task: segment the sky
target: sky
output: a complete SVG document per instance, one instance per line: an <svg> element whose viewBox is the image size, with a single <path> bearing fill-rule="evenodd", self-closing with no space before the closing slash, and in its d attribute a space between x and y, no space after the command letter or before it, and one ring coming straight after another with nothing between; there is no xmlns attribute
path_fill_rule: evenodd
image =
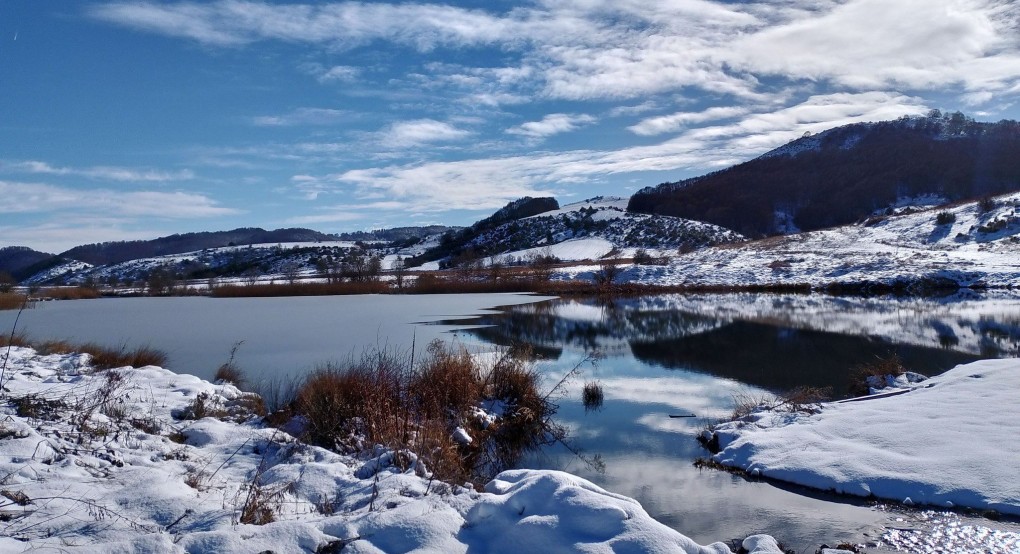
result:
<svg viewBox="0 0 1020 554"><path fill-rule="evenodd" d="M750 159L800 136L849 123L959 110L981 121L1020 119L1020 6L1009 0L778 0L758 2L695 0L576 0L419 2L130 1L3 0L0 4L0 246L20 245L57 253L81 244L245 227L304 227L335 232L430 224L467 225L521 196L554 196L563 204L600 195L629 196L642 187L699 175Z"/></svg>

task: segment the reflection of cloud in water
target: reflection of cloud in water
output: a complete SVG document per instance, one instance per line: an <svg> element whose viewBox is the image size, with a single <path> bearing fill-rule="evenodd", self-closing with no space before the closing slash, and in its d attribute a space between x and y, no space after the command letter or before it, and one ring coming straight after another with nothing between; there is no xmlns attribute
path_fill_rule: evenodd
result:
<svg viewBox="0 0 1020 554"><path fill-rule="evenodd" d="M800 495L763 482L750 482L723 472L694 469L689 461L666 456L642 455L614 455L606 457L607 472L604 476L584 475L606 489L633 497L654 517L665 524L705 544L726 537L742 537L758 532L773 532L798 552L813 552L821 540L831 544L843 541L856 541L860 529L873 526L886 517L865 507L831 502Z"/></svg>
<svg viewBox="0 0 1020 554"><path fill-rule="evenodd" d="M557 317L568 320L578 321L601 322L605 320L606 315L603 307L574 301L569 301L555 304L554 312Z"/></svg>
<svg viewBox="0 0 1020 554"><path fill-rule="evenodd" d="M615 377L602 380L606 399L642 404L652 404L664 406L674 409L676 413L693 413L699 418L723 418L732 413L734 396L743 394L756 395L767 394L763 389L754 388L739 382L699 375L687 374L684 379L670 377L646 378Z"/></svg>

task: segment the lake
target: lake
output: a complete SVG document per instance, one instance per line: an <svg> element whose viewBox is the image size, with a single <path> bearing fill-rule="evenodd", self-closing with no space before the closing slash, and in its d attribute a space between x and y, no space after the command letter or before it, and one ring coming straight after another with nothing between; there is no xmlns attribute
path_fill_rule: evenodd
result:
<svg viewBox="0 0 1020 554"><path fill-rule="evenodd" d="M243 340L236 360L252 379L302 373L317 364L381 345L404 350L440 337L480 350L518 342L531 345L549 388L576 365L581 373L565 382L557 420L571 429L570 445L588 456L599 455L606 463L605 473L595 473L566 448L551 448L525 459L526 467L564 469L583 476L612 491L638 499L653 517L703 543L767 531L799 552L812 552L821 542L862 541L881 533L881 526L912 517L886 508L693 467L693 459L707 455L694 438L705 426L731 413L735 398L753 398L802 386L830 388L835 396L846 395L851 368L895 353L909 369L931 375L979 358L1017 356L1020 351L1020 297L963 295L940 299L842 298L814 295L672 295L604 300L482 294L478 295L399 296L230 299L188 298L145 298L50 302L24 312L19 326L34 338L67 338L133 346L145 343L169 352L171 369L207 377L226 359L233 344ZM606 401L599 411L586 411L579 400L581 385L594 379L602 384ZM15 313L0 312L0 328L10 329ZM602 356L595 364L583 361L594 350Z"/></svg>

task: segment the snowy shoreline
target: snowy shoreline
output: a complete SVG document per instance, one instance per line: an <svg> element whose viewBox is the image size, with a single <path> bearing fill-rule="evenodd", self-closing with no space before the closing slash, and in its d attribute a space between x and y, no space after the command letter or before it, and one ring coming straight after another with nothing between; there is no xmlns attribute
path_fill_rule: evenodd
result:
<svg viewBox="0 0 1020 554"><path fill-rule="evenodd" d="M866 397L860 401L824 403L811 413L781 410L758 410L741 419L714 427L720 450L712 460L753 475L854 496L883 498L904 503L989 510L1010 515L1020 515L1020 478L1016 463L1020 458L1020 404L1015 399L1020 386L1020 359L982 360L957 367L917 385L903 394Z"/></svg>
<svg viewBox="0 0 1020 554"><path fill-rule="evenodd" d="M704 546L652 519L635 500L606 491L581 478L559 471L517 470L502 472L482 492L428 481L422 468L402 471L389 464L394 454L377 446L375 458L354 458L300 443L284 432L266 427L245 411L245 395L230 384L219 385L152 366L93 371L86 354L40 355L30 348L0 349L6 368L0 422L0 552L44 551L139 552L338 552L386 552L414 550L433 552L576 552L630 551L723 554L731 550L721 542ZM222 419L179 420L200 397L223 412ZM744 548L757 554L781 553L772 537L757 535L744 540ZM238 523L247 515L264 508L272 521L263 525Z"/></svg>

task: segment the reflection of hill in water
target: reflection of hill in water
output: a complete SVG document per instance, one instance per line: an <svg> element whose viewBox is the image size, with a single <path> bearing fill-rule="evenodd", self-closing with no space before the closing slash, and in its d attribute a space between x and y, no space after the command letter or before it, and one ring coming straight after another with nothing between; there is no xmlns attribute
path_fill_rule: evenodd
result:
<svg viewBox="0 0 1020 554"><path fill-rule="evenodd" d="M712 318L673 310L648 312L621 308L618 304L598 305L594 302L555 302L510 307L504 313L483 315L470 324L484 326L463 331L487 342L505 346L514 343L530 344L536 352L555 359L567 348L585 351L599 350L608 355L628 355L631 343L636 340L651 342L671 339L705 332L720 326L722 322ZM575 317L578 311L583 311L586 317Z"/></svg>
<svg viewBox="0 0 1020 554"><path fill-rule="evenodd" d="M835 396L843 396L847 392L849 371L854 367L894 353L899 356L907 368L928 375L935 375L959 364L977 360L977 356L941 349L892 344L883 340L825 332L798 330L742 321L738 321L707 333L671 340L652 342L634 341L631 346L634 357L647 364L705 372L772 389L788 389L801 385L832 388Z"/></svg>
<svg viewBox="0 0 1020 554"><path fill-rule="evenodd" d="M543 357L558 359L563 350L600 350L610 356L631 356L646 364L704 372L768 388L785 389L798 385L831 386L837 396L846 391L851 368L896 353L908 369L929 375L938 374L958 364L982 358L1016 355L1020 332L1020 320L995 302L972 302L956 305L913 303L904 311L896 301L869 300L865 303L829 297L807 297L790 302L781 297L762 295L739 298L719 296L717 309L713 310L712 298L654 297L599 302L593 299L556 301L510 307L501 313L486 315L471 323L488 326L464 331L484 341L507 346L513 342L530 344ZM834 308L840 303L846 304L845 311ZM814 318L809 303L815 303Z"/></svg>

